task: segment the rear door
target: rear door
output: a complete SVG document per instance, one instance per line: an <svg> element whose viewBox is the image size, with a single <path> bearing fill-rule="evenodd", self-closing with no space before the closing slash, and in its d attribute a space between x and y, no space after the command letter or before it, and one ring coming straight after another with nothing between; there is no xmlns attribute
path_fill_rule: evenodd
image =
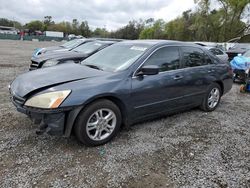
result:
<svg viewBox="0 0 250 188"><path fill-rule="evenodd" d="M201 49L197 47L189 46L185 47L181 47L182 57L182 64L184 80L185 84L184 84L187 88L184 92L186 100L186 105L190 105L194 104L198 105L202 103L201 102L208 86L212 81L213 80L216 69L216 65L214 63L206 53Z"/></svg>

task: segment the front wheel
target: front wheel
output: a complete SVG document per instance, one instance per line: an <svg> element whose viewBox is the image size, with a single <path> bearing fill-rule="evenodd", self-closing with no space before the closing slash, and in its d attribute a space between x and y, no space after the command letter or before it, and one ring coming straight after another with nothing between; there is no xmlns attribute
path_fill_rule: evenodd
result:
<svg viewBox="0 0 250 188"><path fill-rule="evenodd" d="M201 105L201 109L204 111L209 112L214 111L217 107L219 105L222 93L220 85L216 83L214 83L210 85L205 96Z"/></svg>
<svg viewBox="0 0 250 188"><path fill-rule="evenodd" d="M118 107L112 102L108 100L99 100L89 105L82 111L80 113L77 119L74 127L74 131L76 136L79 141L86 145L91 146L95 146L104 144L111 140L117 134L119 130L121 125L122 119L121 113Z"/></svg>

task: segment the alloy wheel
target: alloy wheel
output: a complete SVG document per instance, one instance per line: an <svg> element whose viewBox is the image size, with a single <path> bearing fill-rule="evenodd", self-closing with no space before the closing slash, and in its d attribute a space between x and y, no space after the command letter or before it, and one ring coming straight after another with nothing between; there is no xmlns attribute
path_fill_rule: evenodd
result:
<svg viewBox="0 0 250 188"><path fill-rule="evenodd" d="M210 109L211 107L211 109L216 107L220 99L220 92L218 88L213 88L210 93L208 99L208 105Z"/></svg>
<svg viewBox="0 0 250 188"><path fill-rule="evenodd" d="M112 110L104 108L103 109L99 109L93 113L90 117L87 122L86 131L89 138L95 141L101 141L105 139L110 136L113 132L115 128L117 123L117 119L115 114Z"/></svg>

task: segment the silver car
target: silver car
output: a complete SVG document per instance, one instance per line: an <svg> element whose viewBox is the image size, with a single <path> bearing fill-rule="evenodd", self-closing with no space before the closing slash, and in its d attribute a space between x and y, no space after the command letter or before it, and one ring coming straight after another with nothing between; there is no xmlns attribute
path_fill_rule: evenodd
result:
<svg viewBox="0 0 250 188"><path fill-rule="evenodd" d="M215 55L224 62L228 62L229 60L228 54L220 49L220 48L215 47L205 46L206 50L207 48L211 53Z"/></svg>

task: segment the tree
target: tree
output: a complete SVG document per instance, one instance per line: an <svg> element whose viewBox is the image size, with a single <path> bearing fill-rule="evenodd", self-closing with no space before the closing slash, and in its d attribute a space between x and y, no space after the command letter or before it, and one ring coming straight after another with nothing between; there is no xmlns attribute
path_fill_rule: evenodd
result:
<svg viewBox="0 0 250 188"><path fill-rule="evenodd" d="M48 27L55 24L54 20L53 22L52 20L52 16L45 16L43 21L44 25L44 29L45 31L48 30Z"/></svg>
<svg viewBox="0 0 250 188"><path fill-rule="evenodd" d="M0 18L0 26L14 27L18 29L22 29L22 24L20 22L9 20L5 18Z"/></svg>
<svg viewBox="0 0 250 188"><path fill-rule="evenodd" d="M80 34L79 29L79 23L77 19L73 19L72 22L72 33L76 35L79 35Z"/></svg>
<svg viewBox="0 0 250 188"><path fill-rule="evenodd" d="M244 29L247 25L240 20L243 16L244 11L249 4L250 2L249 0L216 0L218 1L221 7L217 11L221 14L219 20L223 23L221 28L219 28L221 32L220 39L220 40L225 41L232 38L236 37L242 34L243 34ZM210 5L210 1L212 0L195 0L195 1L199 6L200 11L207 11L205 10L209 8L203 5L207 4ZM210 19L213 17L208 17L207 21L211 24L213 20Z"/></svg>
<svg viewBox="0 0 250 188"><path fill-rule="evenodd" d="M105 38L109 37L109 32L104 28L97 28L93 31L92 36L96 37Z"/></svg>
<svg viewBox="0 0 250 188"><path fill-rule="evenodd" d="M42 21L36 20L34 21L32 21L26 24L25 27L26 28L30 30L30 32L33 32L39 30L40 31L44 31L44 23Z"/></svg>
<svg viewBox="0 0 250 188"><path fill-rule="evenodd" d="M45 16L44 19L44 21L43 21L46 26L48 26L54 24L55 24L53 20L52 22L52 16Z"/></svg>
<svg viewBox="0 0 250 188"><path fill-rule="evenodd" d="M130 39L133 40L135 39L138 39L141 32L144 28L144 22L141 20L137 21L129 21L129 23L125 26L121 28L116 31L111 32L110 35L113 38Z"/></svg>
<svg viewBox="0 0 250 188"><path fill-rule="evenodd" d="M82 36L86 37L90 37L91 35L91 31L88 25L88 22L87 21L83 21L79 27L79 31Z"/></svg>
<svg viewBox="0 0 250 188"><path fill-rule="evenodd" d="M165 24L167 24L163 21L165 20L159 19L154 22L152 26L147 27L142 30L139 36L140 39L162 39L166 38L165 29Z"/></svg>

